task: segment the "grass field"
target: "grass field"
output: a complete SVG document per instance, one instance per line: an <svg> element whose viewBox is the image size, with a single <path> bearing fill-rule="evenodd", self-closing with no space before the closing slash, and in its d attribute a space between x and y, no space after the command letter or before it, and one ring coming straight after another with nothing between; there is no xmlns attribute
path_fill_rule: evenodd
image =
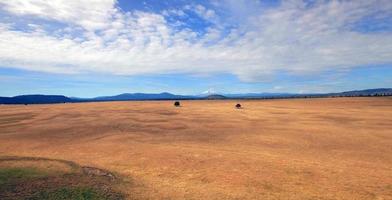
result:
<svg viewBox="0 0 392 200"><path fill-rule="evenodd" d="M116 102L16 106L0 105L0 156L39 157L71 161L81 166L89 166L108 170L122 177L125 183L117 187L130 199L307 199L392 199L392 98L388 97L378 98L337 98L240 101L244 109L234 109L235 101L182 101L182 107L175 108L172 101ZM26 174L25 171L12 171L10 166L17 165L8 160L2 180L8 180L9 174ZM40 176L41 172L29 169L33 177Z"/></svg>

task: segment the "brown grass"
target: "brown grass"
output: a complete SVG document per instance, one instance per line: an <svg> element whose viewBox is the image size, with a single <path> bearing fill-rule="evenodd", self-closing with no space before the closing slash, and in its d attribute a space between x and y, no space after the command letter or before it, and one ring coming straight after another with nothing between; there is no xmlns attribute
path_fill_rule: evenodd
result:
<svg viewBox="0 0 392 200"><path fill-rule="evenodd" d="M106 169L122 175L132 184L124 185L123 191L127 193L130 199L392 199L392 98L332 98L330 99L305 99L250 101L241 101L242 109L234 109L236 101L181 101L182 107L176 108L171 101L148 102L114 102L46 105L0 106L0 156L30 156L69 160L84 165Z"/></svg>

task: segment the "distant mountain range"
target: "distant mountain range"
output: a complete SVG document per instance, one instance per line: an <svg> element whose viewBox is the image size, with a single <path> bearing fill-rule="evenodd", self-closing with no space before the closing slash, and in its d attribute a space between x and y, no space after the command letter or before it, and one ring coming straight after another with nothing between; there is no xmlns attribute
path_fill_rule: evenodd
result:
<svg viewBox="0 0 392 200"><path fill-rule="evenodd" d="M58 103L63 103L70 102L74 101L70 98L65 96L59 95L19 95L21 96L7 97L0 97L0 104L43 104Z"/></svg>
<svg viewBox="0 0 392 200"><path fill-rule="evenodd" d="M203 97L202 98L210 100L225 99L229 98L228 97L223 95L216 94L213 94Z"/></svg>
<svg viewBox="0 0 392 200"><path fill-rule="evenodd" d="M297 94L289 93L246 93L242 94L241 93L237 94L222 94L226 97L231 98L254 98L269 97L290 96L295 95Z"/></svg>
<svg viewBox="0 0 392 200"><path fill-rule="evenodd" d="M169 93L166 92L157 94L141 93L126 93L114 96L105 96L93 98L93 100L102 101L117 101L136 100L161 100L180 99L187 99L194 98L191 96L176 95Z"/></svg>
<svg viewBox="0 0 392 200"><path fill-rule="evenodd" d="M206 96L177 95L165 92L157 94L145 93L128 93L112 96L106 96L91 98L86 98L68 97L61 95L23 95L11 97L0 97L0 104L38 104L61 103L89 102L108 101L121 101L144 100L203 100L226 99L265 99L288 98L307 98L330 97L350 97L373 96L392 96L392 88L376 88L378 89L373 89L349 91L337 93L308 94L277 93L257 93L235 94L210 94Z"/></svg>
<svg viewBox="0 0 392 200"><path fill-rule="evenodd" d="M378 96L376 95L388 96L392 95L392 88L377 88L379 89L374 89L360 90L350 91L338 93L330 93L333 95L353 96Z"/></svg>

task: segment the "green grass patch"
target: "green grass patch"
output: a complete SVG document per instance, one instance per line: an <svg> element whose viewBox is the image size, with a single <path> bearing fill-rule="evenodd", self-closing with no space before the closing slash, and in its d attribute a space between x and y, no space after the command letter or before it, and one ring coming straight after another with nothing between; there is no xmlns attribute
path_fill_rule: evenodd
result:
<svg viewBox="0 0 392 200"><path fill-rule="evenodd" d="M123 199L121 194L108 190L101 190L99 186L100 181L93 179L90 177L86 177L82 174L66 177L57 177L47 171L30 167L4 167L0 169L0 197L3 194L12 198L11 199L46 200L112 200ZM92 183L79 183L79 178L91 178ZM65 183L61 183L61 178L64 178ZM40 178L45 178L39 181ZM38 180L37 184L34 182Z"/></svg>
<svg viewBox="0 0 392 200"><path fill-rule="evenodd" d="M104 200L109 199L95 190L95 189L83 187L63 187L65 188L61 188L51 191L42 191L30 198L28 199L33 200Z"/></svg>
<svg viewBox="0 0 392 200"><path fill-rule="evenodd" d="M0 186L17 180L22 180L36 178L44 177L48 175L46 172L33 168L0 168Z"/></svg>

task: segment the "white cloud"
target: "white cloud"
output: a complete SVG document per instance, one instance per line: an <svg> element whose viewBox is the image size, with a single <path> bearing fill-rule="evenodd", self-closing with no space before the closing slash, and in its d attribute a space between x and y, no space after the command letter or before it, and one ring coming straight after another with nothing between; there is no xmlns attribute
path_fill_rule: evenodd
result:
<svg viewBox="0 0 392 200"><path fill-rule="evenodd" d="M310 6L301 1L285 1L277 7L265 9L261 8L246 12L247 6L230 6L227 12L237 17L244 15L245 20L227 21L211 8L200 5L187 8L193 10L205 20L214 23L209 27L205 27L206 33L201 33L199 29L179 28L178 24L186 21L171 23L166 19L172 15L186 15L183 10L170 9L161 14L138 11L124 13L116 8L115 0L75 1L53 1L20 0L6 1L0 0L1 11L19 17L41 18L67 24L64 28L53 33L43 30L39 24L31 24L33 31L25 32L10 24L0 24L0 66L57 73L74 73L93 72L128 75L167 73L187 73L194 74L231 73L246 81L263 81L271 79L276 72L283 71L290 73L316 73L327 70L348 70L359 66L392 63L392 33L387 31L381 32L355 32L356 23L365 17L372 16L382 21L392 17L392 4L389 0L337 1L318 1ZM224 9L228 2L215 2L214 5ZM231 23L231 28L219 25L219 23ZM253 7L262 5L252 3Z"/></svg>
<svg viewBox="0 0 392 200"><path fill-rule="evenodd" d="M94 29L105 28L110 21L112 14L116 12L116 9L114 8L115 0L91 0L87 1L73 0L14 0L10 1L6 0L2 0L0 4L4 10L20 16L27 15L35 16L40 18L51 19L67 23L79 25L89 30Z"/></svg>
<svg viewBox="0 0 392 200"><path fill-rule="evenodd" d="M169 10L165 10L161 13L165 16L173 16L171 15L180 16L186 16L186 14L183 10L179 9L167 9Z"/></svg>
<svg viewBox="0 0 392 200"><path fill-rule="evenodd" d="M190 9L192 9L201 17L206 20L211 21L216 21L217 17L215 11L207 8L201 5L195 5L197 6L193 6L195 7Z"/></svg>

